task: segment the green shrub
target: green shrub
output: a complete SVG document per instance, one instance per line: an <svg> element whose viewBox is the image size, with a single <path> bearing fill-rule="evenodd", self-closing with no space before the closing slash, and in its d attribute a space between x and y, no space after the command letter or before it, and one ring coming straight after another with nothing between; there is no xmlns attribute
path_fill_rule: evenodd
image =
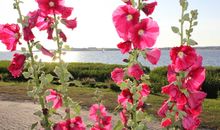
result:
<svg viewBox="0 0 220 130"><path fill-rule="evenodd" d="M205 68L207 69L206 72L206 79L202 87L202 90L207 93L207 98L218 98L218 92L220 89L220 67L212 67L210 66Z"/></svg>
<svg viewBox="0 0 220 130"><path fill-rule="evenodd" d="M150 75L151 87L151 89L153 93L160 93L161 91L161 87L166 86L164 85L168 85L167 78L167 67L163 66L165 67L158 67L152 70L149 75Z"/></svg>

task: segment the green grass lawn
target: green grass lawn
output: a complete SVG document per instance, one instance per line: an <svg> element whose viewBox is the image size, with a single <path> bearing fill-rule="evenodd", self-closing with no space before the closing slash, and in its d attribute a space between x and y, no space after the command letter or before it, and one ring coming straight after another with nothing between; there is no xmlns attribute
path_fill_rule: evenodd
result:
<svg viewBox="0 0 220 130"><path fill-rule="evenodd" d="M203 105L203 112L201 116L202 121L201 126L202 127L215 128L220 129L220 99L206 99ZM15 82L0 82L0 96L3 95L1 98L4 100L17 101L30 100L32 99L28 97L26 93L27 91L27 83ZM94 102L92 98L96 89L97 88L79 87L70 87L69 90L69 94L71 98L75 101L81 102L79 103L86 108L90 107ZM110 89L98 89L101 90L103 95L104 95L104 103L107 108L111 111L117 106L117 97L118 93L114 92ZM148 101L148 103L152 104L152 107L149 109L149 113L155 115L161 104L165 98L164 96L154 95L150 95Z"/></svg>

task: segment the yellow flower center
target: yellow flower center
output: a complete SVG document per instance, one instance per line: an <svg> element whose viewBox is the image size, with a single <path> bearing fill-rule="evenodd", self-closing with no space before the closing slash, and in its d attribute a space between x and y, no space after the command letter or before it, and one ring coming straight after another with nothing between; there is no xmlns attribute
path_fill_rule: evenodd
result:
<svg viewBox="0 0 220 130"><path fill-rule="evenodd" d="M55 5L56 4L52 1L50 1L49 4L50 7L54 7Z"/></svg>
<svg viewBox="0 0 220 130"><path fill-rule="evenodd" d="M14 36L15 39L19 39L19 33L15 33Z"/></svg>
<svg viewBox="0 0 220 130"><path fill-rule="evenodd" d="M74 128L74 124L72 122L70 125L70 128Z"/></svg>
<svg viewBox="0 0 220 130"><path fill-rule="evenodd" d="M130 14L128 15L127 16L127 21L131 21L133 18L134 17Z"/></svg>
<svg viewBox="0 0 220 130"><path fill-rule="evenodd" d="M179 59L180 58L183 58L184 57L184 53L180 51L178 54Z"/></svg>
<svg viewBox="0 0 220 130"><path fill-rule="evenodd" d="M138 31L138 33L141 37L144 33L144 30L142 29Z"/></svg>

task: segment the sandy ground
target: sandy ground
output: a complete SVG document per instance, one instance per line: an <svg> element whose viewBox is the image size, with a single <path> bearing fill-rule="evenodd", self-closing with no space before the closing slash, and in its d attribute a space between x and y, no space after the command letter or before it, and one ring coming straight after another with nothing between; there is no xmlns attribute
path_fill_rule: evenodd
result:
<svg viewBox="0 0 220 130"><path fill-rule="evenodd" d="M40 106L29 101L25 102L26 101L22 102L15 101L17 102L11 101L4 101L0 100L0 130L29 130L31 125L39 120L39 118L33 115L33 113L40 109ZM158 130L160 129L159 122L155 121L152 122L148 124L150 130ZM81 115L83 118L84 122L88 122L87 115L88 117L88 111L84 110L81 111ZM57 116L54 116L52 120L57 121L61 119ZM119 118L117 116L113 116L113 122L117 122L115 121Z"/></svg>

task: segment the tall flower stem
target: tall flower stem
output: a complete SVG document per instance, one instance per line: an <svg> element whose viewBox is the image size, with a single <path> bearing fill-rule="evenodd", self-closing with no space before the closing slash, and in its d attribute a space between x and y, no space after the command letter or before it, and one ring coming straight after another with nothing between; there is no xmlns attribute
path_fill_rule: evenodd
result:
<svg viewBox="0 0 220 130"><path fill-rule="evenodd" d="M180 6L182 7L181 16L181 23L180 28L181 30L180 35L180 39L181 43L179 44L184 45L183 40L183 31L184 19L183 21L184 13L184 6Z"/></svg>
<svg viewBox="0 0 220 130"><path fill-rule="evenodd" d="M40 86L40 82L38 77L39 75L37 71L35 70L37 70L36 65L35 67L36 61L34 59L33 50L32 52L32 47L28 41L27 43L28 49L31 60L31 64L30 64L33 69L33 72L35 84L38 89ZM21 11L19 4L19 1L17 0L15 0L16 8L18 12L19 16L19 20L21 24L22 28L24 28L23 19ZM48 118L48 114L44 114L43 113L44 117L45 124L43 126L46 130L50 130L51 128L50 129L50 124ZM45 113L43 112L46 107L45 106L45 101L42 95L40 94L38 95L40 104L42 109L42 112Z"/></svg>
<svg viewBox="0 0 220 130"><path fill-rule="evenodd" d="M56 34L56 39L58 50L58 51L59 67L61 71L60 82L62 86L62 87L66 87L62 90L64 90L63 96L65 102L66 101L65 105L66 109L66 115L67 119L68 119L72 118L70 116L70 110L68 100L67 89L66 85L66 81L64 80L65 76L63 66L64 68L64 63L62 59L62 48L63 44L60 40L59 33L58 24L59 24L57 16L54 14L55 25L54 27Z"/></svg>

